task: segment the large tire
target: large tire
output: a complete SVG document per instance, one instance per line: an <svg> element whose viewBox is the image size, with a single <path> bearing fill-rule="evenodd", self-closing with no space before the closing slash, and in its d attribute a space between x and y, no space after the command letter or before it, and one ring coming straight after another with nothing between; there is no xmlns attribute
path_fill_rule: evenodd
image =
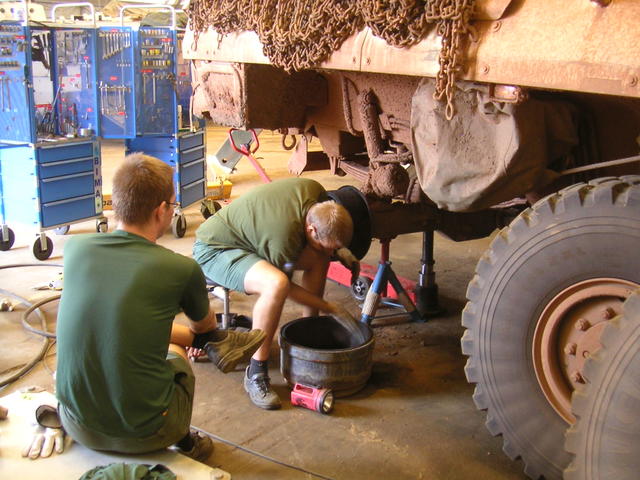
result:
<svg viewBox="0 0 640 480"><path fill-rule="evenodd" d="M610 322L602 336L603 348L591 357L585 365L586 386L576 389L573 395L572 404L577 421L568 431L566 439L566 449L575 455L571 464L565 471L564 480L636 480L640 473L640 390L639 386L640 372L640 290L625 302L623 315Z"/></svg>
<svg viewBox="0 0 640 480"><path fill-rule="evenodd" d="M585 282L605 283L613 283L616 294L605 300L620 304L640 282L640 175L618 178L605 178L567 188L543 199L531 208L524 211L506 228L498 234L476 267L476 273L467 290L468 302L462 314L462 322L466 330L462 339L462 352L469 357L465 369L468 381L476 384L473 400L478 408L487 411L487 427L493 435L503 434L504 439L503 451L512 459L523 458L526 473L530 478L560 479L571 458L564 450L564 435L569 423L561 417L544 392L534 367L534 334L542 316L559 296L567 292L573 298ZM559 331L577 328L577 321L572 317L572 325L560 325ZM566 372L562 372L565 378L569 406L571 385ZM558 339L559 350L550 349L562 358L562 345Z"/></svg>

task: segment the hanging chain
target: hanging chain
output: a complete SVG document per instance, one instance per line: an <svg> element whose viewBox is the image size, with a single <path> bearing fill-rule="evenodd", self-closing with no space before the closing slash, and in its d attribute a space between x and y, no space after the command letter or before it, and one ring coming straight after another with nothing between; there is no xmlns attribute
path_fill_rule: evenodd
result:
<svg viewBox="0 0 640 480"><path fill-rule="evenodd" d="M263 52L273 64L289 72L311 68L320 64L342 45L345 40L367 25L375 35L396 47L408 47L419 43L435 24L442 43L439 59L439 69L436 79L434 98L446 101L446 117L451 120L455 112L453 102L455 80L461 72L464 54L462 50L464 41L469 34L469 25L475 0L301 0L293 1L265 0L192 0L187 10L192 30L196 37L212 26L220 36L240 30L251 30L256 32L263 46Z"/></svg>

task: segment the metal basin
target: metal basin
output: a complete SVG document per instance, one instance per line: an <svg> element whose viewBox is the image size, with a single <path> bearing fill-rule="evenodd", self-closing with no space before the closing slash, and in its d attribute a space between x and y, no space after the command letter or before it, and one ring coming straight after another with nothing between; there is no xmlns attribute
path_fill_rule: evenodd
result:
<svg viewBox="0 0 640 480"><path fill-rule="evenodd" d="M352 394L363 388L371 375L374 340L371 328L362 322L357 325L364 335L365 341L355 338L338 322L330 316L319 316L317 317L306 317L295 320L283 326L280 331L281 372L290 386L299 383L311 386L332 389L335 396L340 397Z"/></svg>

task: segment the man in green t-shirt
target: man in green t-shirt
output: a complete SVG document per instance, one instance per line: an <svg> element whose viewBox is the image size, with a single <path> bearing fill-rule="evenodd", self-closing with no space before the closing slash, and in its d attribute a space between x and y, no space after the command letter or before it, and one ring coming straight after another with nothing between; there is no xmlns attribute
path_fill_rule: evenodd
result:
<svg viewBox="0 0 640 480"><path fill-rule="evenodd" d="M215 313L210 309L204 275L195 261L156 244L156 240L169 228L175 204L172 167L157 159L139 153L126 157L114 176L112 200L119 227L112 233L75 236L66 243L64 254L64 286L58 314L56 392L61 420L66 432L88 448L132 454L148 452L174 445L177 450L199 460L207 459L213 448L210 438L189 432L195 381L185 350L188 346L202 349L223 373L232 370L239 361L249 359L264 339L263 331L241 333L217 329ZM182 310L188 318L188 325L175 323L174 318Z"/></svg>
<svg viewBox="0 0 640 480"><path fill-rule="evenodd" d="M279 322L285 300L289 298L303 305L303 316L315 316L320 311L353 321L353 317L340 305L322 300L328 267L332 257L339 251L338 257L354 269L360 269L357 261L345 247L349 245L353 234L353 221L348 211L341 205L328 199L326 190L317 181L300 178L291 178L277 181L257 187L235 200L208 219L197 229L194 256L208 278L231 289L258 296L253 309L253 327L266 331L265 341L252 357L244 378L244 387L253 403L261 408L276 409L280 407L280 401L275 391L271 388L267 364L274 335ZM292 270L303 270L301 286L290 281Z"/></svg>

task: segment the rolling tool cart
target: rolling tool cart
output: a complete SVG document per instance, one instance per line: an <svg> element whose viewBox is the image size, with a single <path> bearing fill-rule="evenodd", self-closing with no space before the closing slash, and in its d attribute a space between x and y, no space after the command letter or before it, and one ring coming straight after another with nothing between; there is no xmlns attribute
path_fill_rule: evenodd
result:
<svg viewBox="0 0 640 480"><path fill-rule="evenodd" d="M97 123L97 103L95 87L95 28L73 27L55 24L55 6L51 23L5 22L0 24L0 250L9 250L13 244L15 235L8 225L13 222L35 227L38 231L38 237L33 245L33 255L42 261L50 257L54 245L44 232L55 228L59 234L67 232L70 224L95 218L97 231L107 231L106 219L102 216L101 165L99 144L95 134ZM67 4L63 6L87 6L93 12L92 4Z"/></svg>
<svg viewBox="0 0 640 480"><path fill-rule="evenodd" d="M135 135L125 140L126 153L141 152L156 157L171 165L175 171L174 180L177 204L172 222L172 233L179 238L185 235L187 224L182 209L202 200L206 194L206 146L204 129L192 123L190 112L191 89L190 66L182 59L181 46L184 32L176 30L175 9L167 6L153 6L157 8L168 10L171 14L171 26L140 26L133 34L133 73L135 77L134 96ZM121 24L124 11L130 7L122 7L121 12Z"/></svg>

